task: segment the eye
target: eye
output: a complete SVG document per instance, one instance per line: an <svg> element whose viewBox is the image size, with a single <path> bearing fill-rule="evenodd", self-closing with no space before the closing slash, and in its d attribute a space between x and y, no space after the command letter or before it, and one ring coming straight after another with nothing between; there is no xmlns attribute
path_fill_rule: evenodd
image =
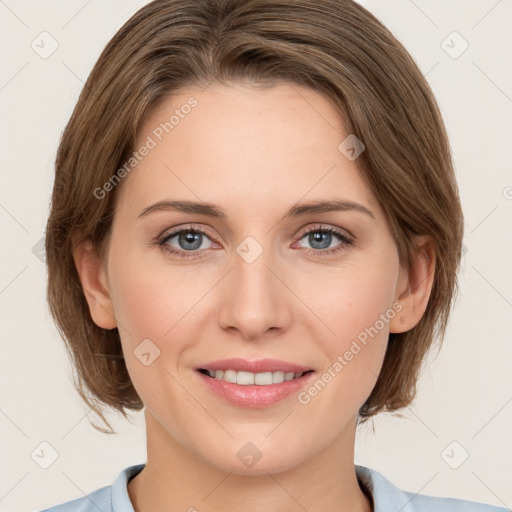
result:
<svg viewBox="0 0 512 512"><path fill-rule="evenodd" d="M204 230L190 227L178 229L165 233L158 243L161 247L171 254L184 258L196 256L198 251L208 249L208 243L205 244L206 240L207 239L211 241L211 235Z"/></svg>
<svg viewBox="0 0 512 512"><path fill-rule="evenodd" d="M302 236L300 240L306 239L312 248L306 248L306 254L311 255L319 255L335 253L346 249L348 245L353 245L354 241L348 234L336 228L321 226L315 226L308 229ZM333 248L329 248L337 238L341 243Z"/></svg>

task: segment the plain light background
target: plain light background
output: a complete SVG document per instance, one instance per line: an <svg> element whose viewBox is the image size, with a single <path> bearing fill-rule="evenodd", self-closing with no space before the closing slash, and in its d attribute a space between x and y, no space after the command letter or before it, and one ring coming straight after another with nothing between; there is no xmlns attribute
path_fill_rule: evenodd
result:
<svg viewBox="0 0 512 512"><path fill-rule="evenodd" d="M400 418L382 414L358 432L355 462L377 469L400 488L425 494L458 497L512 508L512 371L512 337L509 330L512 311L512 229L512 174L511 170L512 100L512 1L506 0L369 0L361 3L383 21L411 53L431 85L441 107L449 133L466 220L465 251L459 278L461 290L440 355L431 354L421 375L416 402ZM0 422L2 450L0 489L0 510L14 512L35 510L76 498L111 483L124 467L146 461L143 413L132 413L132 424L113 414L108 416L119 435L103 435L92 428L88 418L98 421L81 402L72 385L72 371L65 348L50 317L45 300L46 274L41 245L48 213L56 146L87 76L106 43L122 25L146 0L47 0L0 0L0 32L3 51L0 71L1 139L0 225L3 250L0 271L0 308L2 335ZM39 55L52 49L52 45L59 44L51 55Z"/></svg>

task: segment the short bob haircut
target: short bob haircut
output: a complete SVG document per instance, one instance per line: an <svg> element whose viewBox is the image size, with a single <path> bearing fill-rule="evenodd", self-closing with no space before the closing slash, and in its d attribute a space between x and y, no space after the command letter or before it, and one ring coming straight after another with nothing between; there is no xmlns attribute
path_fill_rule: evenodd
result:
<svg viewBox="0 0 512 512"><path fill-rule="evenodd" d="M436 339L442 342L453 303L458 290L457 274L460 262L464 223L448 140L441 114L431 89L410 54L380 21L353 0L155 0L143 7L128 20L105 47L86 82L58 146L53 194L46 233L47 296L51 312L74 365L74 386L85 403L111 428L102 413L107 405L127 417L126 410L141 410L144 406L131 381L124 360L118 329L104 330L93 323L71 252L76 244L88 238L101 256L105 252L121 181L100 197L96 191L105 186L131 157L141 124L159 101L188 86L206 87L213 81L228 85L236 83L269 86L282 82L309 87L323 94L340 113L348 132L363 141L366 149L356 161L358 170L384 210L402 265L410 268L414 235L430 235L435 242L436 261L432 292L424 315L415 327L404 333L391 333L382 369L372 392L359 411L360 423L381 411L395 411L410 404L416 393L416 381L425 356Z"/></svg>

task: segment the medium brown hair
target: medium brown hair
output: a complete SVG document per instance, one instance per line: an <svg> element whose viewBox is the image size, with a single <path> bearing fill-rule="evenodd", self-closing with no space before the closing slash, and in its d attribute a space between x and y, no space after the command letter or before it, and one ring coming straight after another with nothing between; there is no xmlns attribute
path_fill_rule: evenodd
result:
<svg viewBox="0 0 512 512"><path fill-rule="evenodd" d="M204 87L215 80L225 84L245 82L257 84L284 82L309 87L323 94L338 110L349 133L363 141L366 149L357 160L359 172L385 211L402 265L410 268L413 236L427 234L435 240L436 263L432 291L425 313L417 325L407 332L390 334L384 362L375 387L359 412L360 422L381 411L395 411L408 405L415 396L416 381L423 359L436 337L442 340L458 286L457 279L463 232L463 219L446 132L437 103L423 75L407 51L381 22L353 0L153 0L130 18L105 47L88 78L61 139L56 158L55 180L46 234L46 254L48 273L48 303L75 367L75 387L84 401L110 426L101 411L108 405L126 416L126 410L140 410L144 406L131 381L124 361L118 329L104 330L93 323L72 255L73 244L89 238L100 255L108 241L119 184L99 200L93 192L110 180L130 157L141 125L156 103L179 89L192 85Z"/></svg>

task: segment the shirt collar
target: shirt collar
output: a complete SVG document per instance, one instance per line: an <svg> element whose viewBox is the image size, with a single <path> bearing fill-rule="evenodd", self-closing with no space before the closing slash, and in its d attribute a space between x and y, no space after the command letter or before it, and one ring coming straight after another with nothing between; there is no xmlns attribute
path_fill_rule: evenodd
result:
<svg viewBox="0 0 512 512"><path fill-rule="evenodd" d="M133 465L123 470L116 479L112 486L112 512L134 512L133 506L130 500L127 486L130 479L134 477L145 467L144 463L141 464Z"/></svg>

